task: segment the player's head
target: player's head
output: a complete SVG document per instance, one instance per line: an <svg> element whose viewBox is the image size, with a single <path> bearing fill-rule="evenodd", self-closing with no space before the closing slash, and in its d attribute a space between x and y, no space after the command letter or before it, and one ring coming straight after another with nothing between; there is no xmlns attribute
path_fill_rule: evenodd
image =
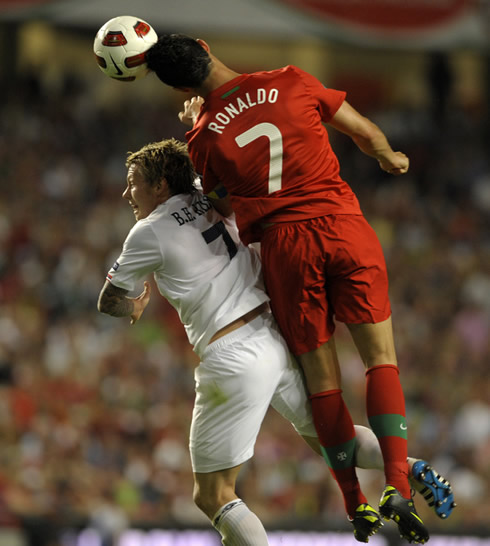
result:
<svg viewBox="0 0 490 546"><path fill-rule="evenodd" d="M196 189L194 182L197 175L188 153L186 144L175 139L168 139L158 142L147 144L137 152L129 152L126 161L126 166L128 170L128 185L122 196L128 200L132 207L137 220L145 218L160 204L164 202L173 195L194 193Z"/></svg>
<svg viewBox="0 0 490 546"><path fill-rule="evenodd" d="M164 83L174 88L188 88L195 89L201 86L211 71L211 58L204 42L182 34L168 34L160 36L157 42L147 51L146 56L148 68L156 73L157 77Z"/></svg>
<svg viewBox="0 0 490 546"><path fill-rule="evenodd" d="M129 152L126 161L126 168L133 164L140 167L147 183L151 186L155 186L163 180L165 180L171 195L183 193L192 193L196 191L194 183L197 176L188 152L186 144L173 138L147 144L138 151L134 152Z"/></svg>

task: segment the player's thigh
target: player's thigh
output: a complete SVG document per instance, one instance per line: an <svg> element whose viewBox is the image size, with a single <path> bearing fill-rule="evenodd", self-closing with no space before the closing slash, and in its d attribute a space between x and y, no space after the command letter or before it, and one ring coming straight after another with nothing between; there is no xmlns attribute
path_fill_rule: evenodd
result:
<svg viewBox="0 0 490 546"><path fill-rule="evenodd" d="M315 437L316 433L311 412L311 407L305 383L303 372L299 364L289 350L284 339L281 335L278 328L271 316L271 330L276 331L277 343L277 347L276 351L279 356L284 362L277 387L272 397L271 404L277 412L292 424L295 429L300 435L305 436Z"/></svg>
<svg viewBox="0 0 490 546"><path fill-rule="evenodd" d="M237 466L252 457L257 435L282 373L283 363L277 354L277 342L259 317L263 325L255 330L253 325L247 325L228 335L223 346L219 345L220 340L212 344L217 348L205 354L195 373L196 385L196 396L190 434L190 444L191 458L194 472L211 472ZM243 337L244 330L250 334ZM234 341L228 343L230 335ZM258 323L256 318L252 324Z"/></svg>
<svg viewBox="0 0 490 546"><path fill-rule="evenodd" d="M353 340L366 367L370 367L383 364L397 364L391 317L384 321L371 324L349 324L347 325L352 336Z"/></svg>
<svg viewBox="0 0 490 546"><path fill-rule="evenodd" d="M308 392L313 395L318 393L341 388L341 374L334 336L329 341L310 352L301 354L297 358L301 365L305 376Z"/></svg>

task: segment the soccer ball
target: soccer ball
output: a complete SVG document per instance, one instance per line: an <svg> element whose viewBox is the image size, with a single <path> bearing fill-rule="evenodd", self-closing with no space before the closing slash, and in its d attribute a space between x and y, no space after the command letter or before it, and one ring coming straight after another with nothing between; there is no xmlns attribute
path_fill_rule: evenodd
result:
<svg viewBox="0 0 490 546"><path fill-rule="evenodd" d="M132 81L145 75L147 71L145 53L158 39L156 32L148 23L139 18L131 16L118 16L105 23L99 30L96 35L93 48L98 66L109 77L122 81Z"/></svg>

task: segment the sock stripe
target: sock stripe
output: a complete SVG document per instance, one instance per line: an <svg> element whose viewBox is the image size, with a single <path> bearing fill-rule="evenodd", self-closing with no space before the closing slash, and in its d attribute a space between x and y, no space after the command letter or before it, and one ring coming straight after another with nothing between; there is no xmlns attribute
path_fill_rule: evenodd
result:
<svg viewBox="0 0 490 546"><path fill-rule="evenodd" d="M236 506L237 506L245 503L240 499L235 499L235 500L228 503L219 509L213 520L213 526L217 526L221 518L232 509Z"/></svg>
<svg viewBox="0 0 490 546"><path fill-rule="evenodd" d="M353 439L338 445L328 447L320 445L320 447L323 456L329 467L334 470L349 468L354 466L356 442L355 436Z"/></svg>
<svg viewBox="0 0 490 546"><path fill-rule="evenodd" d="M403 415L395 414L384 414L382 415L368 416L369 423L377 438L382 438L388 436L396 436L406 440L407 438L407 430L406 419Z"/></svg>

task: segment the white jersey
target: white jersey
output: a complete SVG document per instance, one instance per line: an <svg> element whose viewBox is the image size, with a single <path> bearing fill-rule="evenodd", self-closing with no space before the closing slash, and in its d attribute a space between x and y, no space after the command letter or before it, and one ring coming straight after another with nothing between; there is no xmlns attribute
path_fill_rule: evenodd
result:
<svg viewBox="0 0 490 546"><path fill-rule="evenodd" d="M219 214L200 191L193 194L181 194L174 196L159 206L146 218L138 221L127 236L121 255L108 273L107 278L113 285L133 292L138 281L152 272L160 292L177 311L196 353L200 356L215 333L268 299L262 284L259 257L241 243L235 223Z"/></svg>

